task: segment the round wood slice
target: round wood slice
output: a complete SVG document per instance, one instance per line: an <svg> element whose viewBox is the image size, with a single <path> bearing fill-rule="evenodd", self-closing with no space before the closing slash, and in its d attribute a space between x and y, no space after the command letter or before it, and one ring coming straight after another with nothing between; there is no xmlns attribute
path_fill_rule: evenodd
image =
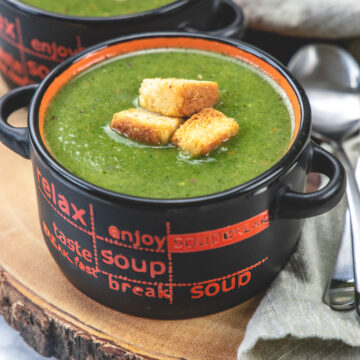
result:
<svg viewBox="0 0 360 360"><path fill-rule="evenodd" d="M258 304L260 296L232 309L212 315L193 319L168 321L147 319L124 314L103 306L87 297L74 288L63 275L51 257L42 238L40 231L31 162L22 158L0 143L0 312L11 326L19 331L28 344L44 356L53 356L59 359L137 359L186 359L190 360L235 359L238 346L242 340L247 322ZM19 110L12 118L12 124L19 126L26 126L26 110ZM0 95L9 90L0 79Z"/></svg>

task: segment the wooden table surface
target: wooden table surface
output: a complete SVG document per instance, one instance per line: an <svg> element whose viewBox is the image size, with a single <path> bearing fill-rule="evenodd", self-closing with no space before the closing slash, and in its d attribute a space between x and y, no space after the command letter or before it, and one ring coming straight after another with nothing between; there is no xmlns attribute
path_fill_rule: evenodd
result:
<svg viewBox="0 0 360 360"><path fill-rule="evenodd" d="M0 143L0 312L11 326L17 329L31 346L44 355L64 359L185 359L190 360L235 359L238 346L242 340L247 322L260 300L260 296L232 309L208 316L192 319L167 321L146 319L127 315L105 307L88 298L72 286L63 275L48 252L40 231L31 162L22 158ZM13 115L11 121L15 126L26 126L26 110L22 109ZM4 82L0 79L0 96L8 91ZM140 357L130 357L135 353Z"/></svg>

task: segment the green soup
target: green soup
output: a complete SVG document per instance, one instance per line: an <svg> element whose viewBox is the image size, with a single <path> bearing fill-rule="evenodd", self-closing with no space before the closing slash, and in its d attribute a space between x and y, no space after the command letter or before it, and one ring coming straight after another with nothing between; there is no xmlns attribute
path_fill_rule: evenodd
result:
<svg viewBox="0 0 360 360"><path fill-rule="evenodd" d="M292 116L284 93L276 87L274 82L254 68L230 57L202 51L166 49L158 49L120 57L91 68L72 80L59 91L49 105L45 116L44 133L50 151L60 164L79 177L101 187L117 192L144 197L157 198L175 198L192 197L215 193L237 186L263 173L276 163L288 149L292 133ZM205 157L195 159L181 152L173 146L150 146L133 141L110 130L109 125L114 113L137 106L139 88L143 78L170 78L201 79L219 82L220 99L215 108L238 121L240 128L239 134Z"/></svg>
<svg viewBox="0 0 360 360"><path fill-rule="evenodd" d="M23 0L22 2L47 11L73 16L94 17L103 17L123 15L142 12L154 9L174 2L174 0Z"/></svg>

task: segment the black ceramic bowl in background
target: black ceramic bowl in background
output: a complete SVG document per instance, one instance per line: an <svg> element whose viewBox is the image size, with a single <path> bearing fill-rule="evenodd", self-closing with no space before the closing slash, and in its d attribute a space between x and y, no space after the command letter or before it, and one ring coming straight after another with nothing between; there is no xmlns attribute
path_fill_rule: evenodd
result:
<svg viewBox="0 0 360 360"><path fill-rule="evenodd" d="M81 17L69 16L53 13L30 6L18 0L0 0L0 71L10 87L19 86L40 82L49 72L53 68L68 57L96 43L119 36L148 31L173 30L200 32L218 36L239 38L244 33L244 19L240 8L230 0L178 0L168 5L146 12L122 16L97 18L93 17Z"/></svg>
<svg viewBox="0 0 360 360"><path fill-rule="evenodd" d="M92 298L108 306L127 313L156 318L178 318L202 315L228 308L244 301L266 288L287 262L299 239L303 218L318 215L332 208L342 198L345 187L344 171L340 163L331 155L310 140L311 126L309 103L302 89L281 64L261 51L239 41L204 35L166 32L143 34L111 40L95 46L60 64L39 85L31 85L13 90L0 100L0 140L17 153L32 160L38 201L40 224L48 248L65 275L76 287ZM69 172L56 161L46 147L42 132L44 114L53 95L76 74L111 57L140 50L178 47L212 51L241 59L261 69L275 80L288 96L294 113L294 132L291 145L282 159L260 176L229 190L201 197L181 199L157 199L143 198L112 192L91 184ZM304 194L308 172L319 172L328 176L330 180L325 187L313 193ZM10 113L30 103L28 128L14 128L7 123Z"/></svg>

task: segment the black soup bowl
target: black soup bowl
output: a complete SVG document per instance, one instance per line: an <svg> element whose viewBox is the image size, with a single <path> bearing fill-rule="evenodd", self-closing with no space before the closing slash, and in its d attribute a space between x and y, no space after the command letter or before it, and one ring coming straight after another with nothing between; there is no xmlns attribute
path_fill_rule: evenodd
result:
<svg viewBox="0 0 360 360"><path fill-rule="evenodd" d="M119 36L128 35L140 32L170 30L200 32L218 36L239 38L244 32L244 19L241 9L230 0L178 0L160 8L140 13L111 17L81 17L69 16L50 12L30 6L18 0L0 0L0 71L10 87L21 86L39 82L49 73L51 69L70 56L96 43Z"/></svg>
<svg viewBox="0 0 360 360"><path fill-rule="evenodd" d="M204 35L166 32L142 34L114 39L93 47L67 60L58 66L38 85L29 85L11 91L0 100L0 139L9 148L32 161L37 195L40 224L45 241L51 254L69 281L84 293L103 304L126 313L155 318L182 318L203 315L231 307L248 299L266 288L287 262L296 245L300 235L303 219L323 213L334 207L343 196L346 182L343 167L333 156L310 140L311 125L309 104L302 89L280 63L261 51L239 41ZM293 133L290 146L281 160L260 176L229 190L200 197L172 199L156 199L131 196L106 190L77 177L61 166L48 150L43 137L44 114L53 96L76 75L107 59L124 54L156 48L181 48L211 51L236 58L256 67L272 78L287 94L294 116ZM326 186L312 193L304 193L307 176L311 172L323 173L330 179ZM12 112L29 104L28 128L14 128L6 122Z"/></svg>

